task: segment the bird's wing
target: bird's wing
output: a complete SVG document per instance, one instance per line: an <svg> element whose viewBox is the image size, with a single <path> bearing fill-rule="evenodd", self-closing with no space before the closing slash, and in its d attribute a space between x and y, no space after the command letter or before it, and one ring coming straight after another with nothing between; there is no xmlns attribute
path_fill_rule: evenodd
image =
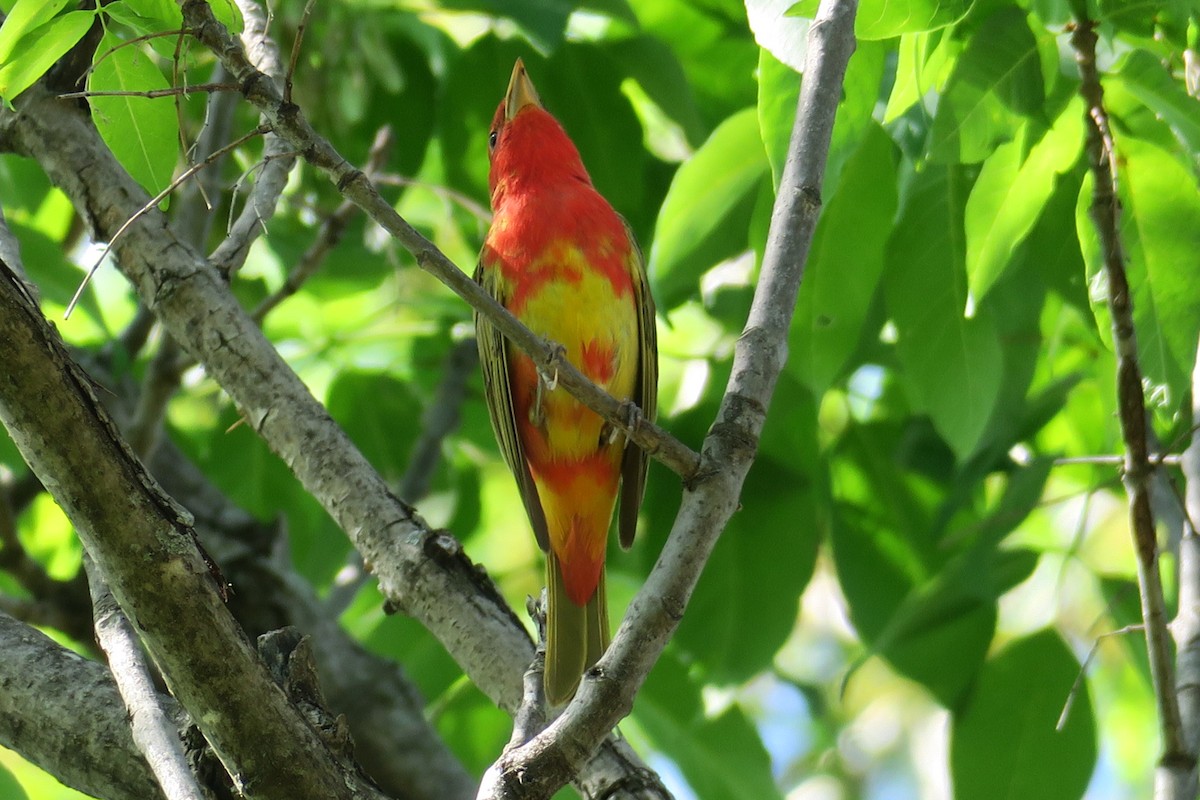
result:
<svg viewBox="0 0 1200 800"><path fill-rule="evenodd" d="M545 515L536 486L529 469L518 433L510 377L509 343L488 318L476 312L474 317L477 341L484 383L486 402L494 432L504 458L517 481L519 490L539 546L545 551L550 547ZM503 306L507 302L501 282L496 279L497 270L485 268L480 260L473 278Z"/></svg>
<svg viewBox="0 0 1200 800"><path fill-rule="evenodd" d="M645 419L652 421L656 419L658 374L657 339L655 322L656 310L650 291L644 258L627 223L626 230L631 245L630 268L633 281L633 297L638 313L639 362L632 399L637 403ZM618 523L619 541L626 550L632 545L645 486L648 462L648 455L637 445L628 441L622 460L622 482Z"/></svg>

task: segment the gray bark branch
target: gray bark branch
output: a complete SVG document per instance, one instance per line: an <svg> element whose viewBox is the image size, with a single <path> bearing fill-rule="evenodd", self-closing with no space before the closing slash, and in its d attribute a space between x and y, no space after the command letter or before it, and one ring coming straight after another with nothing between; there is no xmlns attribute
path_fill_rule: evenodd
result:
<svg viewBox="0 0 1200 800"><path fill-rule="evenodd" d="M162 792L133 740L122 702L107 667L67 650L33 628L0 611L0 744L17 752L66 785L105 800L163 800ZM162 698L170 714L180 713L171 698Z"/></svg>
<svg viewBox="0 0 1200 800"><path fill-rule="evenodd" d="M272 682L240 628L228 612L195 545L190 515L166 496L133 455L94 396L88 378L67 355L61 341L8 268L0 264L0 339L6 342L5 380L0 381L0 417L23 457L72 520L85 547L108 580L114 595L138 631L175 695L192 716L239 788L257 798L343 798L375 796L373 790L343 778L334 760Z"/></svg>

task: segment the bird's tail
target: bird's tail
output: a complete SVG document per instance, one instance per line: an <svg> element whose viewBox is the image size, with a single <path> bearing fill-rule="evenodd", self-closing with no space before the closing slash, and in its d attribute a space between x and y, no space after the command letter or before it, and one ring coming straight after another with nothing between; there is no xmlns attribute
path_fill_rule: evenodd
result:
<svg viewBox="0 0 1200 800"><path fill-rule="evenodd" d="M559 558L551 551L546 553L548 598L547 621L547 646L544 685L547 702L555 707L569 701L576 691L583 673L600 659L609 643L610 635L606 601L605 576L602 569L596 591L586 606L579 606L568 597Z"/></svg>

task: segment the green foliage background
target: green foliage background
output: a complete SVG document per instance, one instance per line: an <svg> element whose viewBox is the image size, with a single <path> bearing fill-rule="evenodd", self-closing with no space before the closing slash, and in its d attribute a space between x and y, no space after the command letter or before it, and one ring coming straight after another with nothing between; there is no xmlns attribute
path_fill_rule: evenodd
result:
<svg viewBox="0 0 1200 800"><path fill-rule="evenodd" d="M1078 76L1064 31L1072 15L1067 0L863 0L823 192L824 205L790 336L790 354L739 509L713 556L680 629L621 730L682 793L707 800L828 797L1089 798L1147 797L1156 736L1144 653L1131 637L1104 640L1061 732L1053 729L1096 635L1127 624L1136 592L1121 489L1112 466L1056 464L1056 457L1119 453L1110 336L1089 203ZM486 228L486 129L516 56L524 58L544 100L573 136L598 187L630 221L647 255L660 315L663 424L694 447L713 419L752 292L795 108L811 0L606 0L497 3L493 0L328 0L315 6L295 74L295 99L342 152L360 164L381 124L397 134L384 184L399 210L469 272ZM1189 381L1200 327L1200 106L1184 73L1200 10L1195 0L1131 3L1091 0L1087 12L1100 21L1101 67L1121 162L1123 229L1153 426L1165 449L1188 436ZM313 279L265 319L265 332L387 479L399 481L453 344L470 334L468 308L359 217ZM169 408L169 434L232 498L257 516L286 516L296 567L324 592L348 557L348 541L257 439L213 383L195 370ZM540 559L487 424L479 376L473 373L460 427L448 438L421 513L458 536L516 606L541 587ZM61 313L97 252L76 229L71 208L34 164L0 155L0 200L51 318L74 346L102 349L134 318L137 298L111 266L104 266L69 321ZM343 621L374 650L395 658L421 686L439 730L471 770L482 771L506 742L510 725L415 622L384 617L378 593L366 587ZM107 29L89 88L142 90L210 80L213 60L195 46L173 73L174 36L112 51L135 35L179 28L179 11L169 0L115 0L101 16ZM340 198L303 164L234 286L249 308L277 290ZM172 99L95 98L93 118L123 164L154 195L183 164ZM7 103L82 35L95 14L66 4L2 1L10 19L0 33L0 94ZM652 467L639 543L611 557L611 602L619 613L648 571L678 507L678 478ZM79 568L79 546L53 503L37 501L20 517L21 540L59 576ZM0 787L18 779L30 798L72 797L10 753L0 753ZM303 3L277 0L272 33L288 52ZM221 177L226 187L253 174L260 145L244 145ZM189 143L202 121L203 97L195 93L179 106ZM25 470L8 441L0 442L0 469ZM127 372L140 377L152 353L128 353ZM258 124L243 104L234 133ZM19 597L20 587L0 573L0 591ZM212 3L234 25L232 4Z"/></svg>

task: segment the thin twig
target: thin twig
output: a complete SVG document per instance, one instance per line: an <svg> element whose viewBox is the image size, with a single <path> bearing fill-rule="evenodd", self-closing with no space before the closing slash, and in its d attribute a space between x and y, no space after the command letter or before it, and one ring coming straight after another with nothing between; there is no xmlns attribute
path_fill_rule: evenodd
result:
<svg viewBox="0 0 1200 800"><path fill-rule="evenodd" d="M467 195L450 187L399 175L386 174L374 176L375 185L388 186L422 188L458 204L482 222L489 225L492 220L492 214L488 209Z"/></svg>
<svg viewBox="0 0 1200 800"><path fill-rule="evenodd" d="M1085 465L1108 466L1123 466L1126 460L1126 456L1111 454L1113 455L1101 455L1066 457L1059 457L1054 460L1054 466ZM1180 465L1182 456L1177 454L1168 454L1153 453L1148 455L1148 462L1152 467L1163 466L1175 467Z"/></svg>
<svg viewBox="0 0 1200 800"><path fill-rule="evenodd" d="M90 557L85 555L85 567L88 573L94 610L96 640L107 657L110 671L127 711L134 741L153 773L167 800L206 800L205 792L200 788L189 765L177 727L164 710L137 638L128 620L119 607L103 576Z"/></svg>
<svg viewBox="0 0 1200 800"><path fill-rule="evenodd" d="M171 36L181 36L186 32L182 29L175 29L144 34L121 42L95 58L93 62L83 73L81 78L86 77L102 62L118 50L139 44L149 40Z"/></svg>
<svg viewBox="0 0 1200 800"><path fill-rule="evenodd" d="M1081 687L1089 667L1102 641L1109 637L1143 631L1144 627L1139 623L1101 634L1095 639L1086 657L1080 666L1075 680L1066 698L1055 729L1060 732L1064 729L1068 721L1070 712Z"/></svg>
<svg viewBox="0 0 1200 800"><path fill-rule="evenodd" d="M97 97L138 97L152 99L164 97L187 96L192 93L223 92L238 92L241 88L233 84L217 83L188 85L152 90L137 91L129 90L89 90L64 93L57 96L61 99L67 99Z"/></svg>
<svg viewBox="0 0 1200 800"><path fill-rule="evenodd" d="M261 126L214 152L210 157L186 170L155 196L130 218L115 232L83 279L72 298L64 314L64 318L68 318L77 304L82 293L114 245L131 225L152 209L180 185L202 169L216 161L221 155L234 149L247 141L268 131L267 127Z"/></svg>
<svg viewBox="0 0 1200 800"><path fill-rule="evenodd" d="M314 4L316 0L307 0L300 19L290 56L289 63L284 84L283 98L285 103L292 103L293 79L302 43Z"/></svg>
<svg viewBox="0 0 1200 800"><path fill-rule="evenodd" d="M1080 92L1085 102L1086 149L1094 181L1089 214L1098 233L1108 285L1108 302L1117 361L1117 387L1119 418L1126 451L1123 479L1129 499L1131 532L1135 549L1144 627L1163 747L1156 781L1160 790L1174 794L1180 773L1189 774L1197 761L1184 736L1173 672L1170 635L1167 628L1166 609L1159 566L1155 526L1150 501L1150 479L1152 475L1148 443L1145 406L1132 307L1132 295L1125 270L1125 256L1119 232L1118 158L1104 105L1104 95L1095 59L1097 38L1095 23L1085 18L1077 19L1071 38L1081 78Z"/></svg>

